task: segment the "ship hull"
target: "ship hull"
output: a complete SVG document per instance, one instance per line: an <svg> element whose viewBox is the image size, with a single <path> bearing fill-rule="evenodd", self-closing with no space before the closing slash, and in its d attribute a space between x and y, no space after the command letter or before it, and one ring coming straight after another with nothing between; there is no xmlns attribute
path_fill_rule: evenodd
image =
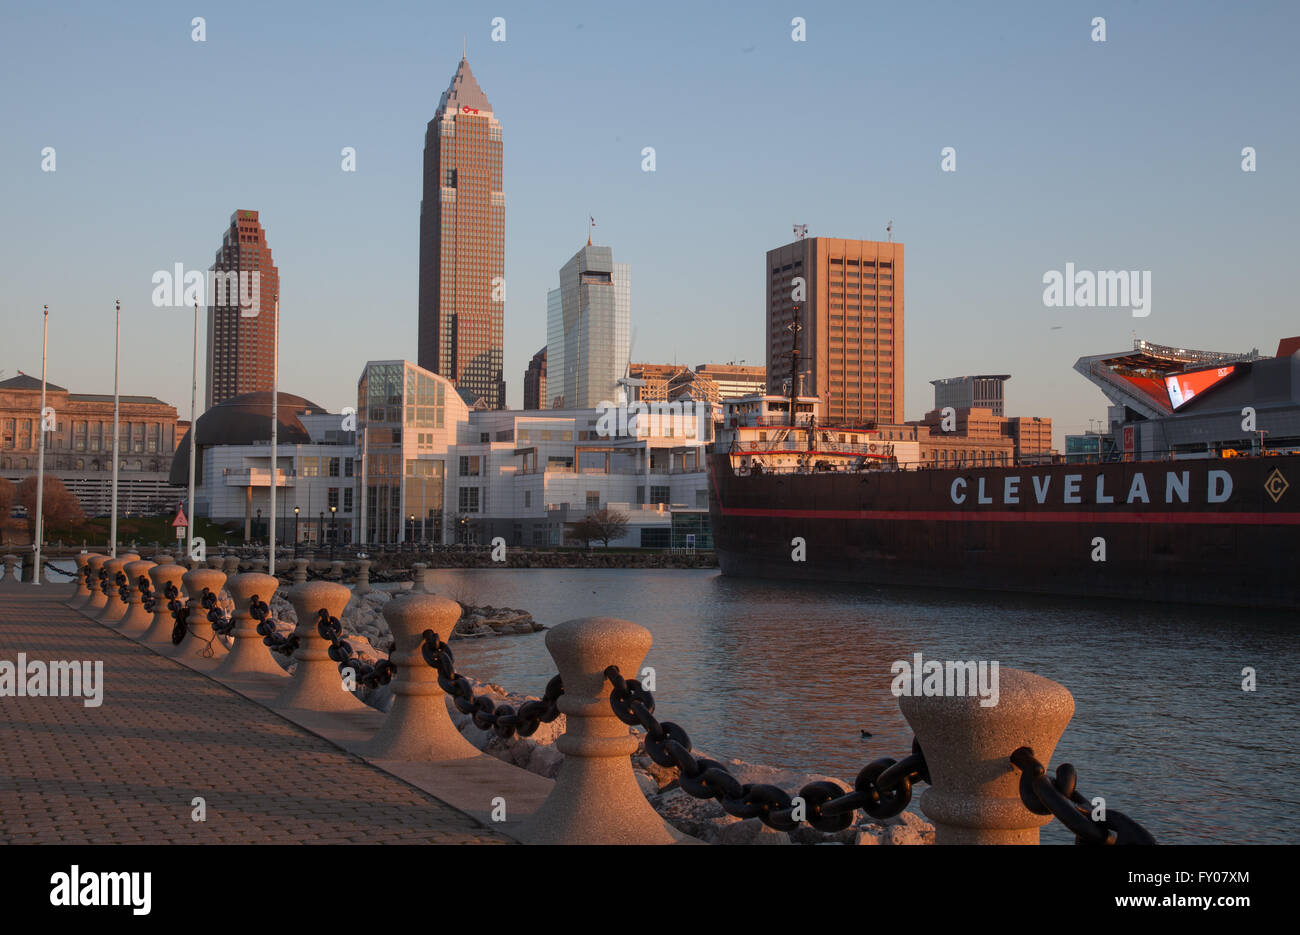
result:
<svg viewBox="0 0 1300 935"><path fill-rule="evenodd" d="M728 575L938 588L948 588L1288 609L1300 604L1300 487L1300 456L1279 457L887 472L735 475L726 455L713 455L710 464L710 514L720 570Z"/></svg>

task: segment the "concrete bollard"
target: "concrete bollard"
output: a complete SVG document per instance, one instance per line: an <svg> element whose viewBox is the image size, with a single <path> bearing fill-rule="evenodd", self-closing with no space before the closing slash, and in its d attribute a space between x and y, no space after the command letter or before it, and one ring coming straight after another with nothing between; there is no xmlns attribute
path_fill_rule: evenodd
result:
<svg viewBox="0 0 1300 935"><path fill-rule="evenodd" d="M5 554L2 559L4 564L4 576L3 580L5 584L9 584L18 583L18 567L19 557L14 554Z"/></svg>
<svg viewBox="0 0 1300 935"><path fill-rule="evenodd" d="M152 560L153 560L155 564L173 564L176 560L170 553L164 552L160 552L153 556Z"/></svg>
<svg viewBox="0 0 1300 935"><path fill-rule="evenodd" d="M200 601L205 588L218 596L226 580L225 573L212 569L197 569L183 575L182 580L188 596L187 606L193 607L188 616L188 631L184 639L170 654L176 656L198 656L213 658L224 656L228 650L216 634L207 618L207 611L202 608Z"/></svg>
<svg viewBox="0 0 1300 935"><path fill-rule="evenodd" d="M294 559L294 568L292 586L295 589L307 583L307 579L308 560L304 558Z"/></svg>
<svg viewBox="0 0 1300 935"><path fill-rule="evenodd" d="M85 575L89 561L95 553L83 552L76 556L77 570L76 588L73 594L66 604L69 608L76 609L80 607L90 600L91 594Z"/></svg>
<svg viewBox="0 0 1300 935"><path fill-rule="evenodd" d="M431 593L428 588L428 579L427 577L428 565L424 563L413 563L412 568L413 574L412 591L416 593ZM446 638L450 638L450 633L448 633Z"/></svg>
<svg viewBox="0 0 1300 935"><path fill-rule="evenodd" d="M338 617L349 600L351 592L343 585L322 581L311 581L296 587L290 596L297 615L296 633L300 644L292 657L298 662L291 682L270 706L282 708L294 708L317 711L342 712L365 710L366 706L344 687L338 664L328 657L329 643L320 636L317 627L317 613L323 607L331 616Z"/></svg>
<svg viewBox="0 0 1300 935"><path fill-rule="evenodd" d="M225 558L219 555L220 556L211 556L207 558L206 563L207 568L214 570L223 570Z"/></svg>
<svg viewBox="0 0 1300 935"><path fill-rule="evenodd" d="M228 578L235 576L239 573L239 564L240 560L238 554L233 554L225 557L224 566L223 570Z"/></svg>
<svg viewBox="0 0 1300 935"><path fill-rule="evenodd" d="M127 575L130 587L130 594L127 604L127 611L117 626L120 633L137 638L149 629L153 621L153 614L144 608L142 594L139 585L139 578L147 573L156 563L146 560L138 560L124 565L124 571Z"/></svg>
<svg viewBox="0 0 1300 935"><path fill-rule="evenodd" d="M226 586L235 605L233 640L230 652L213 673L223 675L241 675L260 674L278 677L287 677L287 673L272 656L272 652L256 629L260 622L250 614L250 604L254 597L269 605L278 585L278 579L256 571L227 578Z"/></svg>
<svg viewBox="0 0 1300 935"><path fill-rule="evenodd" d="M369 572L371 565L370 560L360 560L358 564L358 569L357 580L353 588L354 594L363 595L371 591L369 580Z"/></svg>
<svg viewBox="0 0 1300 935"><path fill-rule="evenodd" d="M530 844L664 844L693 841L664 822L646 800L634 776L630 759L639 741L612 712L609 700L612 687L603 674L608 665L616 665L628 678L636 674L652 642L650 631L632 622L615 618L595 617L567 621L547 632L546 646L555 661L565 689L557 705L566 716L566 733L557 739L556 748L566 756L551 793L537 811L521 826L518 839Z"/></svg>
<svg viewBox="0 0 1300 935"><path fill-rule="evenodd" d="M127 605L121 598L118 588L117 575L124 572L125 565L139 559L138 554L128 553L109 560L103 567L106 571L106 579L108 586L106 597L106 603L99 615L95 617L96 621L108 625L116 625L125 615L127 611Z"/></svg>
<svg viewBox="0 0 1300 935"><path fill-rule="evenodd" d="M341 582L345 563L340 560L330 561L329 579Z"/></svg>
<svg viewBox="0 0 1300 935"><path fill-rule="evenodd" d="M82 614L92 617L107 604L107 596L102 592L100 574L104 564L109 560L109 556L102 554L92 554L88 561L91 571L90 596L78 609Z"/></svg>
<svg viewBox="0 0 1300 935"><path fill-rule="evenodd" d="M445 695L437 681L438 673L424 661L420 648L425 630L432 630L446 639L460 617L460 605L442 596L413 594L388 601L382 611L397 644L389 657L398 670L391 684L394 702L383 725L361 750L362 755L375 759L441 761L472 758L480 752L460 734L449 716Z"/></svg>
<svg viewBox="0 0 1300 935"><path fill-rule="evenodd" d="M267 566L267 559L259 555L253 558L250 563L252 573L265 574Z"/></svg>
<svg viewBox="0 0 1300 935"><path fill-rule="evenodd" d="M1038 816L1024 807L1018 795L1019 771L1009 762L1010 753L1022 746L1032 747L1038 760L1046 766L1075 708L1071 693L1058 683L1022 670L1001 667L998 673L998 704L984 708L978 695L900 697L900 709L913 730L924 754L931 782L920 797L920 809L935 825L935 844L1039 844L1039 828L1052 820L1052 815Z"/></svg>
<svg viewBox="0 0 1300 935"><path fill-rule="evenodd" d="M152 622L148 630L139 637L140 642L162 649L173 649L171 639L175 623L168 605L168 600L165 593L168 583L174 584L180 593L179 599L183 605L186 600L183 582L183 577L187 572L185 567L178 563L154 565L148 572L156 600Z"/></svg>

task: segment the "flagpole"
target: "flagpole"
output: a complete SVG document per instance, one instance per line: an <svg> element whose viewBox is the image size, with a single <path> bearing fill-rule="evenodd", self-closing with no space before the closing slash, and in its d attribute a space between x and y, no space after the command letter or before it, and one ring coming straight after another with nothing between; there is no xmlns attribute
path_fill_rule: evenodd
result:
<svg viewBox="0 0 1300 935"><path fill-rule="evenodd" d="M271 449L269 542L269 574L275 576L276 512L276 501L278 478L278 324L279 317L278 292L274 299L273 346L273 381L271 427Z"/></svg>
<svg viewBox="0 0 1300 935"><path fill-rule="evenodd" d="M197 419L197 378L199 307L196 297L194 308L194 324L191 415L188 482L188 519L186 547L186 556L192 556L193 531L196 522L195 505L195 474Z"/></svg>
<svg viewBox="0 0 1300 935"><path fill-rule="evenodd" d="M119 382L120 342L120 300L116 301L115 334L114 402L114 430L110 533L110 557L117 558L118 473L121 455L120 446L120 405Z"/></svg>
<svg viewBox="0 0 1300 935"><path fill-rule="evenodd" d="M43 524L43 491L45 446L46 374L48 331L48 305L45 305L43 315L42 376L41 404L39 425L38 478L36 504L36 520L34 550L33 584L38 587L41 583Z"/></svg>

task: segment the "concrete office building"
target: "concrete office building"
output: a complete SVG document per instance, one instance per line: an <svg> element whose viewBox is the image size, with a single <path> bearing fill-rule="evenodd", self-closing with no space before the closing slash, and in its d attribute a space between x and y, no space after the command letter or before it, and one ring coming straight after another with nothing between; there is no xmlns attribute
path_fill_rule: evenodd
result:
<svg viewBox="0 0 1300 935"><path fill-rule="evenodd" d="M462 59L426 130L420 227L418 364L426 370L443 375L493 409L505 407L505 384L502 373L505 282L504 277L505 198L502 186L502 127L466 61Z"/></svg>
<svg viewBox="0 0 1300 935"><path fill-rule="evenodd" d="M787 393L793 378L798 393L819 396L829 425L866 425L872 423L902 423L904 419L904 244L816 237L798 240L767 252L764 273L767 314L767 392L775 394ZM801 358L798 373L792 375L790 362L794 336L790 328L797 310L802 330L799 335ZM798 280L802 280L804 300L798 301Z"/></svg>
<svg viewBox="0 0 1300 935"><path fill-rule="evenodd" d="M949 378L930 381L934 387L934 409L949 407L956 409L977 407L991 410L993 414L1000 417L1005 415L1005 383L1010 379L1010 375L977 375Z"/></svg>
<svg viewBox="0 0 1300 935"><path fill-rule="evenodd" d="M593 245L589 242L560 269L560 288L549 290L547 298L547 391L553 408L585 409L617 400L617 381L628 373L630 329L630 266L613 262L611 247Z"/></svg>

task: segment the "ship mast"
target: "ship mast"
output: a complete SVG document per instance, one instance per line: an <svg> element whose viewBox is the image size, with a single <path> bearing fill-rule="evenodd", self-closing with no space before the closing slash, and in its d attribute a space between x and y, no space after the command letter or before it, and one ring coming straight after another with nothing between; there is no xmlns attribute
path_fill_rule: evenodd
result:
<svg viewBox="0 0 1300 935"><path fill-rule="evenodd" d="M802 329L802 325L799 319L800 306L796 304L793 309L793 320L786 328L793 334L793 341L791 353L790 390L789 427L795 428L795 413L798 394L798 371L799 353L798 336Z"/></svg>

